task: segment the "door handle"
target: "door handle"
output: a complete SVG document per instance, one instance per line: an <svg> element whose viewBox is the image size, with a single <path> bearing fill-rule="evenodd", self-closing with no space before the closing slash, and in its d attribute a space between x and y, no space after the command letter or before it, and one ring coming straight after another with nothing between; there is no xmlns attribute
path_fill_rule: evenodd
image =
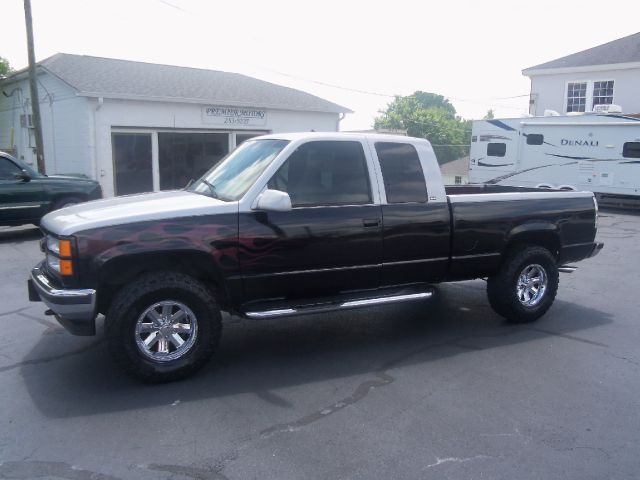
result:
<svg viewBox="0 0 640 480"><path fill-rule="evenodd" d="M363 219L363 226L366 227L379 227L381 222L381 218L370 218L368 219Z"/></svg>

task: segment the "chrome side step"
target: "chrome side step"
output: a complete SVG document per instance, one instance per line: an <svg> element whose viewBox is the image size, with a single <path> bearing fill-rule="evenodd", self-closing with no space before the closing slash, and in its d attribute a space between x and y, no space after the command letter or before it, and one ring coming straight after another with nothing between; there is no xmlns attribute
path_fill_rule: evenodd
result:
<svg viewBox="0 0 640 480"><path fill-rule="evenodd" d="M577 270L577 267L568 265L563 265L559 267L558 266L558 271L562 273L572 273Z"/></svg>
<svg viewBox="0 0 640 480"><path fill-rule="evenodd" d="M393 295L341 302L341 303L328 304L299 308L286 308L262 311L251 311L245 313L246 317L253 319L262 319L314 313L318 313L369 306L402 302L430 298L433 294L432 290L409 294Z"/></svg>

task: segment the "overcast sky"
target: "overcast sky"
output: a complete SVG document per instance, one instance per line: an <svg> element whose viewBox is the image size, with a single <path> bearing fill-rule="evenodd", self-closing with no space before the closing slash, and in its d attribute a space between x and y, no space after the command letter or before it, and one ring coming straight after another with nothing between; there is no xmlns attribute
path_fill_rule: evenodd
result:
<svg viewBox="0 0 640 480"><path fill-rule="evenodd" d="M527 97L503 98L529 94L529 80L520 73L522 69L640 31L640 0L529 0L449 0L438 2L396 0L383 2L370 1L169 0L32 0L37 60L59 52L74 53L237 72L310 92L356 111L342 122L342 129L369 129L377 112L392 99L383 95L410 94L417 89L447 95L463 118L480 118L492 107L499 117L518 116L527 110ZM1 0L2 32L0 55L8 58L13 68L23 68L27 63L23 0Z"/></svg>

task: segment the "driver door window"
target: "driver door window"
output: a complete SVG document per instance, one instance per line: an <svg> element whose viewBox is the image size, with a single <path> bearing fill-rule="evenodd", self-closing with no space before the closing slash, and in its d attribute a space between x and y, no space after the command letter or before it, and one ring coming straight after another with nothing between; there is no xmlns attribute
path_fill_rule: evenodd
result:
<svg viewBox="0 0 640 480"><path fill-rule="evenodd" d="M4 158L0 158L0 180L17 180L16 175L20 173L21 169L19 168L12 162L8 159Z"/></svg>
<svg viewBox="0 0 640 480"><path fill-rule="evenodd" d="M278 170L269 183L269 188L286 192L290 195L293 207L329 206L342 205L359 205L372 203L371 191L368 172L362 144L354 141L312 141L299 147Z"/></svg>

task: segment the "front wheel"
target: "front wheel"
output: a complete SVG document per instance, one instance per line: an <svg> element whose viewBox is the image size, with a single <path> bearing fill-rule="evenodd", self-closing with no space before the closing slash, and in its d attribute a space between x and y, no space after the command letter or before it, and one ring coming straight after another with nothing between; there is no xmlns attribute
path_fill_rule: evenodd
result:
<svg viewBox="0 0 640 480"><path fill-rule="evenodd" d="M204 365L214 352L219 340L221 331L221 314L214 297L206 286L190 276L172 272L154 272L143 276L123 288L115 297L106 316L105 326L109 349L116 363L127 373L141 380L151 382L164 382L186 377Z"/></svg>
<svg viewBox="0 0 640 480"><path fill-rule="evenodd" d="M524 246L508 253L498 273L494 276L489 278L487 284L487 293L490 304L497 313L514 323L525 323L534 321L541 317L552 305L556 296L559 282L559 275L557 265L554 257L547 249L537 246Z"/></svg>

